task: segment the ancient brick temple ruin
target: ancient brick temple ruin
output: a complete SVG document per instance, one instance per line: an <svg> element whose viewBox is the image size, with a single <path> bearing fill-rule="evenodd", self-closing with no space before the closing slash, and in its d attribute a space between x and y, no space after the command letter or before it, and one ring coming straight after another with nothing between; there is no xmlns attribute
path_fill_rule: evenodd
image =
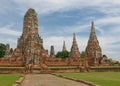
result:
<svg viewBox="0 0 120 86"><path fill-rule="evenodd" d="M44 54L47 56L48 56L46 51L43 46L43 38L42 40L38 33L38 20L37 15L34 9L29 9L26 13L24 17L24 21L23 30L22 36L18 39L17 49L19 49L24 57L25 63L29 63L27 62L35 60L34 61L34 62L36 65L39 64L40 61Z"/></svg>
<svg viewBox="0 0 120 86"><path fill-rule="evenodd" d="M91 26L91 30L89 38L85 52L85 58L87 62L87 65L92 66L100 65L104 63L102 61L103 59L106 60L103 58L107 58L103 56L102 57L102 52L101 48L99 44L99 41L97 40L97 36L96 36L94 22L92 22Z"/></svg>
<svg viewBox="0 0 120 86"><path fill-rule="evenodd" d="M79 50L76 40L75 32L73 35L73 41L70 53L69 52L69 56L71 59L78 60L80 58L80 54Z"/></svg>
<svg viewBox="0 0 120 86"><path fill-rule="evenodd" d="M43 62L47 65L80 65L80 64L84 65L88 65L92 66L97 64L97 65L101 63L101 61L104 62L101 58L102 58L102 53L101 49L99 45L99 43L96 36L94 27L94 23L92 21L91 31L89 39L85 52L85 59L84 57L81 61L79 49L77 44L75 32L73 35L73 40L71 49L69 54L69 58L64 59L58 58L55 57L55 52L53 44L51 47L50 55L49 55L47 50L44 49L43 44L43 39L39 36L38 31L38 21L37 14L34 9L30 8L26 13L24 17L23 30L22 35L18 39L17 46L18 47L13 50L11 49L10 48L9 44L7 44L6 55L4 56L9 58L0 59L0 65L13 65L22 66L30 62L34 62L34 65L40 65L41 62ZM66 48L65 42L64 41L62 51L67 51Z"/></svg>

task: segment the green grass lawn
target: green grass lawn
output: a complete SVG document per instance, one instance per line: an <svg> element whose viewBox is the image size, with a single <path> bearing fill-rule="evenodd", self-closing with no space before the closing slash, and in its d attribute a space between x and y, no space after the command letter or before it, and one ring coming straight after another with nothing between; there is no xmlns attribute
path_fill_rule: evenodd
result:
<svg viewBox="0 0 120 86"><path fill-rule="evenodd" d="M14 83L18 78L19 80L20 74L0 74L0 86L12 86L13 82Z"/></svg>
<svg viewBox="0 0 120 86"><path fill-rule="evenodd" d="M89 73L56 73L58 74L69 77L69 78L80 79L87 81L92 82L98 85L103 86L120 86L120 72L93 72Z"/></svg>

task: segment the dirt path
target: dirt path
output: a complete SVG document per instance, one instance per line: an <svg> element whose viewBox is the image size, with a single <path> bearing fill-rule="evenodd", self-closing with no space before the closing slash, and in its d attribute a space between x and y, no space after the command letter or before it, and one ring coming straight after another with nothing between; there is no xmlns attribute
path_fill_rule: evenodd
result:
<svg viewBox="0 0 120 86"><path fill-rule="evenodd" d="M48 74L29 74L25 76L25 80L23 82L21 86L87 86L89 85L82 84L82 83L69 80L61 78Z"/></svg>

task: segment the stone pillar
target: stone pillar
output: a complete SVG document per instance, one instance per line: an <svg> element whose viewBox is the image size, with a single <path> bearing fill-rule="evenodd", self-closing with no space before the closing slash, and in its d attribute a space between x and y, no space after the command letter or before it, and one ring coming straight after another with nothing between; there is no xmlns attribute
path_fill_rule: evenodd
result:
<svg viewBox="0 0 120 86"><path fill-rule="evenodd" d="M7 44L6 45L5 57L9 58L10 56L10 46L11 45Z"/></svg>

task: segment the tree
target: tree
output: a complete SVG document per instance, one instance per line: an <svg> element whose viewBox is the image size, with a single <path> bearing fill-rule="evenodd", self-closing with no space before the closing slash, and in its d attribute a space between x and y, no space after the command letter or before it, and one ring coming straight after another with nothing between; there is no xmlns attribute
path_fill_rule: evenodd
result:
<svg viewBox="0 0 120 86"><path fill-rule="evenodd" d="M6 49L6 45L2 43L0 43L0 58L3 57L4 57Z"/></svg>
<svg viewBox="0 0 120 86"><path fill-rule="evenodd" d="M59 58L68 58L69 56L69 52L67 51L59 51L58 53L57 51L56 57Z"/></svg>
<svg viewBox="0 0 120 86"><path fill-rule="evenodd" d="M83 50L80 55L81 55L81 58L84 58L85 54L85 52Z"/></svg>

